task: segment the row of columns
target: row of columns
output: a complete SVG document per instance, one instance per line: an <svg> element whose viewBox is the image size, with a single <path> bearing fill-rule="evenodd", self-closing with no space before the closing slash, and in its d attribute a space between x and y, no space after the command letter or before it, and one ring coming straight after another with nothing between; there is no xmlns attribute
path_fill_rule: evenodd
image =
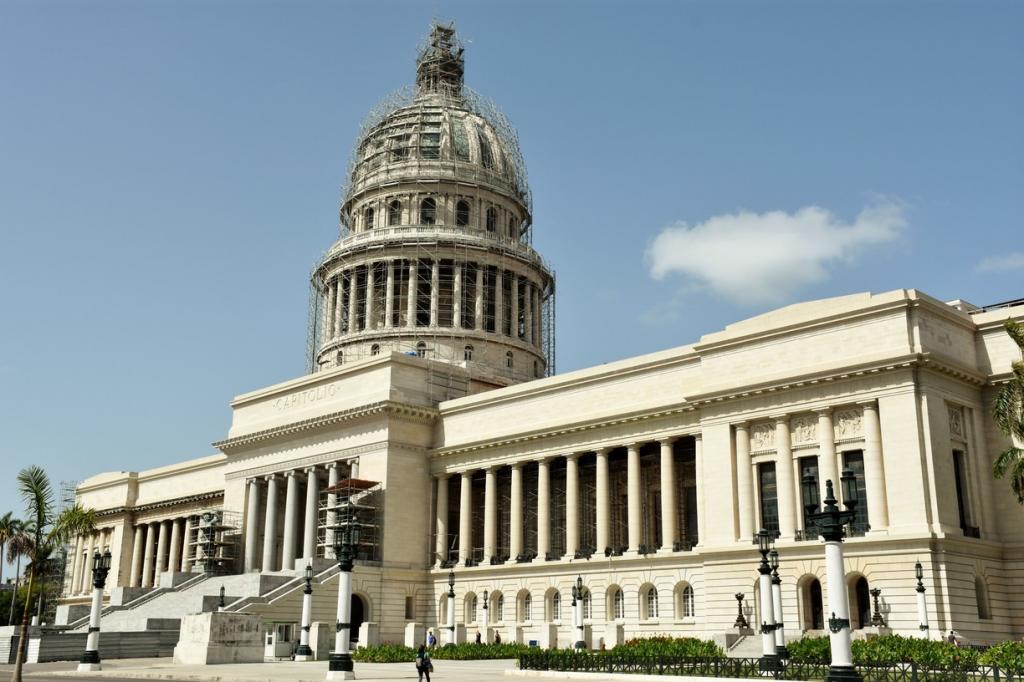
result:
<svg viewBox="0 0 1024 682"><path fill-rule="evenodd" d="M396 269L401 262L408 267L406 299L406 327L417 327L420 267L429 267L429 276L424 272L421 277L430 281L429 326L438 327L440 317L440 275L441 261L435 259L429 262L416 259L388 259L345 270L326 284L323 321L326 339L376 328L378 319L375 270L384 269L384 301L383 329L394 328L396 307L401 301L401 292L396 280ZM469 276L468 266L476 266L473 305L473 329L483 332L485 305L492 302L496 311L495 333L505 334L506 322L510 323L513 336L531 344L539 344L542 334L542 293L540 288L526 277L514 271L497 268L494 289L485 286L485 273L487 268L484 264L453 261L451 327L461 330L464 280ZM510 278L509 316L505 316L504 295L504 281ZM519 334L519 319L523 320L523 334ZM521 297L523 301L522 312L519 303Z"/></svg>
<svg viewBox="0 0 1024 682"><path fill-rule="evenodd" d="M678 436L660 440L660 491L662 551L672 551L678 537L677 492L673 445ZM641 442L627 444L627 552L637 553L642 543L642 500L640 454ZM616 448L606 447L596 451L595 493L596 497L596 551L601 552L611 544L611 505L609 485L609 454ZM573 557L580 548L580 496L578 459L581 453L566 454L566 557ZM537 557L543 561L550 552L551 468L552 456L537 459ZM513 560L524 552L523 485L523 461L511 464L510 492L509 554ZM496 557L498 548L497 515L497 465L485 468L484 531L484 564ZM463 565L472 557L472 480L475 470L461 471L460 493L458 562ZM437 475L436 553L443 561L447 556L448 518L448 473ZM703 501L702 440L700 434L694 434L698 509ZM703 524L703 515L698 510L698 524ZM701 528L697 536L704 536Z"/></svg>
<svg viewBox="0 0 1024 682"><path fill-rule="evenodd" d="M776 477L780 538L792 539L802 523L800 485L794 474L794 458L791 442L789 414L775 417L775 445ZM863 411L863 449L868 516L869 521L875 530L888 527L888 515L882 459L880 424L876 400L859 403ZM741 541L754 537L757 516L755 508L754 481L754 468L751 458L749 422L734 424L737 485L739 512L738 534ZM825 480L832 480L838 494L840 473L839 459L835 445L832 408L817 411L818 456L820 495L823 500L825 496Z"/></svg>
<svg viewBox="0 0 1024 682"><path fill-rule="evenodd" d="M71 572L72 572L70 584L68 590L68 596L85 595L92 593L92 558L95 552L103 553L111 547L113 532L112 528L104 528L87 535L79 535L76 539Z"/></svg>
<svg viewBox="0 0 1024 682"><path fill-rule="evenodd" d="M307 563L317 556L317 546L320 491L320 471L327 468L327 487L332 488L338 484L341 474L341 463L333 462L323 466L312 466L304 469L271 474L261 478L252 478L247 481L247 507L244 530L244 568L245 572L258 571L293 570L298 557ZM327 502L326 537L326 556L332 556L335 498L334 493L329 493ZM284 511L283 528L278 529L278 511L281 505L282 486L284 498ZM349 477L358 477L358 461L349 463ZM304 510L302 527L299 526L300 504ZM260 536L263 540L262 553L258 553ZM278 535L282 540L278 547Z"/></svg>
<svg viewBox="0 0 1024 682"><path fill-rule="evenodd" d="M160 575L165 572L189 572L191 568L192 552L190 537L192 529L192 516L179 517L152 521L135 526L132 548L132 557L129 578L129 587L153 587L159 584Z"/></svg>

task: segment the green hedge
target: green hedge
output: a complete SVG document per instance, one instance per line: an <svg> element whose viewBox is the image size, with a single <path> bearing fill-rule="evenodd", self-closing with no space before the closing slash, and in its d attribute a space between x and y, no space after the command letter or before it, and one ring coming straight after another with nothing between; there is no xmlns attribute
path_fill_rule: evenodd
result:
<svg viewBox="0 0 1024 682"><path fill-rule="evenodd" d="M670 656L682 658L725 659L725 652L713 641L687 637L653 636L655 637L632 639L612 649L617 654L629 653L644 656Z"/></svg>
<svg viewBox="0 0 1024 682"><path fill-rule="evenodd" d="M497 659L514 659L531 650L527 645L514 643L488 644L463 643L451 646L437 646L430 650L431 657L435 660L474 660ZM362 647L355 650L351 656L357 661L379 663L414 662L417 649L398 644L387 643L379 645Z"/></svg>
<svg viewBox="0 0 1024 682"><path fill-rule="evenodd" d="M964 647L958 647L948 642L891 635L866 640L857 640L852 643L854 663L859 665L868 664L884 665L898 663L913 663L926 667L956 670L969 669L979 665L993 665L1008 671L1024 671L1024 642L1006 642L992 647L983 652ZM829 637L811 637L787 643L792 661L799 663L828 663L830 659Z"/></svg>
<svg viewBox="0 0 1024 682"><path fill-rule="evenodd" d="M979 654L979 664L995 666L1003 670L1015 672L1019 675L1024 674L1024 642L1007 641L991 647Z"/></svg>

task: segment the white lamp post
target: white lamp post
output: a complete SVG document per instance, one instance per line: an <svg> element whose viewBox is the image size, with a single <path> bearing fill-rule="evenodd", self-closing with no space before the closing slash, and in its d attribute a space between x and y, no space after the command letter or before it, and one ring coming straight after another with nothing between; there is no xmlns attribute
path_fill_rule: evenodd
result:
<svg viewBox="0 0 1024 682"><path fill-rule="evenodd" d="M311 608L312 590L311 583L313 575L313 570L311 564L307 564L304 575L305 583L302 609L300 643L295 652L295 661L309 661L314 659L314 654L309 644L309 640L311 625Z"/></svg>
<svg viewBox="0 0 1024 682"><path fill-rule="evenodd" d="M108 548L102 555L97 551L94 556L93 579L93 591L89 627L85 649L77 669L82 672L103 670L98 650L100 626L102 594L110 567L111 561L111 554Z"/></svg>
<svg viewBox="0 0 1024 682"><path fill-rule="evenodd" d="M351 578L360 532L360 524L353 511L345 512L342 523L335 533L335 555L340 569L339 578L336 632L334 650L329 658L329 668L326 679L330 682L338 680L351 680L355 678L350 650L350 627L352 585Z"/></svg>
<svg viewBox="0 0 1024 682"><path fill-rule="evenodd" d="M772 589L773 611L775 623L774 630L776 653L780 660L788 658L788 651L785 645L781 589L781 579L778 573L779 563L779 554L777 550L773 548L770 553L770 562L772 569Z"/></svg>
<svg viewBox="0 0 1024 682"><path fill-rule="evenodd" d="M584 630L584 598L582 577L578 575L577 579L572 589L574 622L576 637L574 648L579 649L586 649Z"/></svg>
<svg viewBox="0 0 1024 682"><path fill-rule="evenodd" d="M845 533L844 526L855 518L855 511L858 501L858 494L855 477L851 469L844 469L840 480L843 488L843 500L846 510L840 510L836 503L831 479L826 481L826 496L823 509L819 509L818 484L813 476L807 475L802 480L804 499L810 500L806 505L808 523L825 539L826 569L829 608L832 614L828 621L830 634L831 664L825 680L829 682L861 682L861 675L853 665L848 601L842 543Z"/></svg>
<svg viewBox="0 0 1024 682"><path fill-rule="evenodd" d="M449 587L447 603L447 609L446 646L451 646L455 644L455 594L454 587L455 579L454 572L451 568L448 577L448 583Z"/></svg>
<svg viewBox="0 0 1024 682"><path fill-rule="evenodd" d="M918 561L915 565L915 573L917 581L916 592L918 616L919 620L919 628L923 637L930 640L930 631L925 593L925 588L923 582L924 577L922 564Z"/></svg>
<svg viewBox="0 0 1024 682"><path fill-rule="evenodd" d="M761 561L758 568L759 578L759 597L762 623L760 627L762 638L762 654L760 668L762 672L775 672L778 668L779 661L776 649L775 630L775 624L771 578L771 568L769 564L768 557L773 537L771 532L763 528L757 534L758 549L761 555Z"/></svg>

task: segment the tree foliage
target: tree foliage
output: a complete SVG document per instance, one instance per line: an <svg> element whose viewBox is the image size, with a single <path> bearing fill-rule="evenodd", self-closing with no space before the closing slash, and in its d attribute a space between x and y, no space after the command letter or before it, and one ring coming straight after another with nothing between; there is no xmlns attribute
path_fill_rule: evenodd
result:
<svg viewBox="0 0 1024 682"><path fill-rule="evenodd" d="M1024 361L1019 360L1012 363L1012 375L1009 381L1000 388L993 405L993 417L1000 431L1010 439L1009 447L998 455L993 464L993 475L998 479L1007 478L1011 489L1016 496L1019 503L1024 504L1024 449L1019 446L1024 445ZM1024 326L1009 318L1004 324L1006 331L1024 355Z"/></svg>

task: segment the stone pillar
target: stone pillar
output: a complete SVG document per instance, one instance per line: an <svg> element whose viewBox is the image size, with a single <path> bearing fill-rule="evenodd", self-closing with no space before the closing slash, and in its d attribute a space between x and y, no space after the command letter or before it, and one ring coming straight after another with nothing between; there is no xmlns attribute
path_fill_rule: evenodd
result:
<svg viewBox="0 0 1024 682"><path fill-rule="evenodd" d="M484 563L488 564L496 557L497 551L497 484L496 477L497 471L496 467L492 466L485 469L485 505L484 510L485 514L484 529Z"/></svg>
<svg viewBox="0 0 1024 682"><path fill-rule="evenodd" d="M190 542L191 530L191 515L186 515L183 521L182 544L182 551L180 568L181 572L191 572L191 564L192 554Z"/></svg>
<svg viewBox="0 0 1024 682"><path fill-rule="evenodd" d="M472 471L464 471L461 473L460 488L459 542L459 564L464 565L471 556L472 544L472 493L471 489L472 481Z"/></svg>
<svg viewBox="0 0 1024 682"><path fill-rule="evenodd" d="M286 488L285 514L281 558L281 570L292 571L295 565L298 507L298 480L295 471L289 471L285 474L287 483Z"/></svg>
<svg viewBox="0 0 1024 682"><path fill-rule="evenodd" d="M515 561L517 557L523 553L523 502L522 463L514 463L511 467L510 504L510 532L509 543L511 560Z"/></svg>
<svg viewBox="0 0 1024 682"><path fill-rule="evenodd" d="M168 564L168 572L177 572L180 567L181 561L181 523L182 519L176 518L171 521L171 529L170 546Z"/></svg>
<svg viewBox="0 0 1024 682"><path fill-rule="evenodd" d="M794 482L792 450L788 416L780 416L775 418L776 474L778 507L779 515L779 531L782 539L791 539L795 536L796 522L796 500Z"/></svg>
<svg viewBox="0 0 1024 682"><path fill-rule="evenodd" d="M511 335L514 339L518 339L519 335L518 331L519 327L518 321L519 313L519 298L518 294L519 282L519 276L515 273L510 271L511 279L510 301L511 311Z"/></svg>
<svg viewBox="0 0 1024 682"><path fill-rule="evenodd" d="M395 290L395 261L390 259L387 263L385 294L385 313L384 328L390 328L393 326L394 302Z"/></svg>
<svg viewBox="0 0 1024 682"><path fill-rule="evenodd" d="M439 271L440 261L436 258L432 260L431 271L431 283L430 306L430 327L438 327L439 311Z"/></svg>
<svg viewBox="0 0 1024 682"><path fill-rule="evenodd" d="M319 481L316 467L311 467L306 470L307 474L305 520L303 551L303 561L307 564L316 557L318 520Z"/></svg>
<svg viewBox="0 0 1024 682"><path fill-rule="evenodd" d="M819 474L820 500L824 500L826 495L826 480L832 480L837 496L840 490L840 477L834 439L834 428L831 409L823 409L818 411L818 426L819 456L818 460Z"/></svg>
<svg viewBox="0 0 1024 682"><path fill-rule="evenodd" d="M357 272L357 268L350 269L349 290L349 298L348 319L347 324L349 335L358 331L357 320L357 285L358 279Z"/></svg>
<svg viewBox="0 0 1024 682"><path fill-rule="evenodd" d="M566 456L566 486L565 490L566 508L566 557L574 558L579 546L579 488L578 455L574 453Z"/></svg>
<svg viewBox="0 0 1024 682"><path fill-rule="evenodd" d="M412 327L416 327L417 295L417 271L418 263L416 259L410 259L409 264L409 280L407 284L407 326Z"/></svg>
<svg viewBox="0 0 1024 682"><path fill-rule="evenodd" d="M530 344L534 343L533 326L533 284L528 280L524 282L524 340Z"/></svg>
<svg viewBox="0 0 1024 682"><path fill-rule="evenodd" d="M868 509L868 521L872 531L880 531L888 528L889 523L883 461L882 456L880 424L876 400L859 403L863 407L865 483Z"/></svg>
<svg viewBox="0 0 1024 682"><path fill-rule="evenodd" d="M155 541L159 526L158 522L150 522L146 531L141 585L146 588L154 586L154 568L153 564L155 548Z"/></svg>
<svg viewBox="0 0 1024 682"><path fill-rule="evenodd" d="M495 333L499 335L504 335L504 314L503 291L503 282L504 276L502 267L498 267L496 271L495 286L495 295L494 299L495 305Z"/></svg>
<svg viewBox="0 0 1024 682"><path fill-rule="evenodd" d="M325 557L333 559L336 558L334 551L335 531L334 529L337 524L337 512L333 509L337 504L337 495L331 491L327 497L326 531L325 536L326 546L325 553ZM328 465L328 489L332 489L339 483L340 477L340 466L335 462Z"/></svg>
<svg viewBox="0 0 1024 682"><path fill-rule="evenodd" d="M159 534L157 543L156 572L155 570L154 584L159 584L159 576L166 570L168 554L169 530L169 520L164 520L159 523Z"/></svg>
<svg viewBox="0 0 1024 682"><path fill-rule="evenodd" d="M543 334L543 295L540 287L534 287L534 343L538 346L542 346Z"/></svg>
<svg viewBox="0 0 1024 682"><path fill-rule="evenodd" d="M642 521L641 516L642 510L641 499L640 462L639 444L634 443L627 445L627 510L628 532L628 551L637 552L642 540Z"/></svg>
<svg viewBox="0 0 1024 682"><path fill-rule="evenodd" d="M257 548L259 536L259 523L260 495L258 479L253 478L248 481L248 497L247 512L245 518L245 529L244 572L250 572L258 569L257 558Z"/></svg>
<svg viewBox="0 0 1024 682"><path fill-rule="evenodd" d="M344 280L342 275L339 275L334 282L336 304L334 318L334 337L341 336L343 328L347 328L347 321L344 314Z"/></svg>
<svg viewBox="0 0 1024 682"><path fill-rule="evenodd" d="M328 340L332 338L334 319L335 298L337 294L336 290L332 282L327 282L325 289L322 328L324 332L324 340Z"/></svg>
<svg viewBox="0 0 1024 682"><path fill-rule="evenodd" d="M448 474L441 474L436 477L436 525L435 548L438 563L448 560L448 513L449 509L448 492Z"/></svg>
<svg viewBox="0 0 1024 682"><path fill-rule="evenodd" d="M749 426L746 422L734 425L735 435L735 449L737 490L738 532L740 542L751 542L754 534L754 504L749 432Z"/></svg>
<svg viewBox="0 0 1024 682"><path fill-rule="evenodd" d="M481 263L477 263L474 308L474 329L479 331L483 329L484 291L484 265Z"/></svg>
<svg viewBox="0 0 1024 682"><path fill-rule="evenodd" d="M694 434L695 442L695 470L698 520L697 522L698 534L697 543L693 542L693 538L686 538L692 544L702 544L706 541L705 510L704 463L702 439L702 433Z"/></svg>
<svg viewBox="0 0 1024 682"><path fill-rule="evenodd" d="M85 549L85 543L84 536L80 534L76 538L75 543L72 568L72 576L70 585L66 596L73 596L76 592L81 580L81 574L84 564L83 556ZM1 557L0 561L4 561Z"/></svg>
<svg viewBox="0 0 1024 682"><path fill-rule="evenodd" d="M595 477L596 497L595 505L596 513L596 551L600 556L610 545L610 517L608 460L610 452L610 448L602 448L596 452L596 473Z"/></svg>
<svg viewBox="0 0 1024 682"><path fill-rule="evenodd" d="M678 538L677 523L678 517L673 439L665 439L660 442L660 487L662 550L668 552L673 551L674 545Z"/></svg>
<svg viewBox="0 0 1024 682"><path fill-rule="evenodd" d="M144 529L144 525L137 525L134 529L134 533L131 565L128 585L131 587L139 587L141 583L141 575L143 555ZM79 547L78 556L76 562L76 570L75 575L77 576L78 563L81 559L81 541L79 541Z"/></svg>
<svg viewBox="0 0 1024 682"><path fill-rule="evenodd" d="M370 330L375 329L375 276L375 264L371 262L367 264L367 282L365 290L366 299L365 310L365 329Z"/></svg>
<svg viewBox="0 0 1024 682"><path fill-rule="evenodd" d="M454 273L453 296L453 327L459 330L462 326L462 322L461 318L462 312L462 264L458 262L453 263Z"/></svg>
<svg viewBox="0 0 1024 682"><path fill-rule="evenodd" d="M277 547L277 517L279 501L279 478L273 474L266 476L267 487L263 535L263 546L262 571L276 571L275 551Z"/></svg>
<svg viewBox="0 0 1024 682"><path fill-rule="evenodd" d="M550 552L550 459L544 458L538 461L537 528L537 555L540 560L545 560Z"/></svg>

